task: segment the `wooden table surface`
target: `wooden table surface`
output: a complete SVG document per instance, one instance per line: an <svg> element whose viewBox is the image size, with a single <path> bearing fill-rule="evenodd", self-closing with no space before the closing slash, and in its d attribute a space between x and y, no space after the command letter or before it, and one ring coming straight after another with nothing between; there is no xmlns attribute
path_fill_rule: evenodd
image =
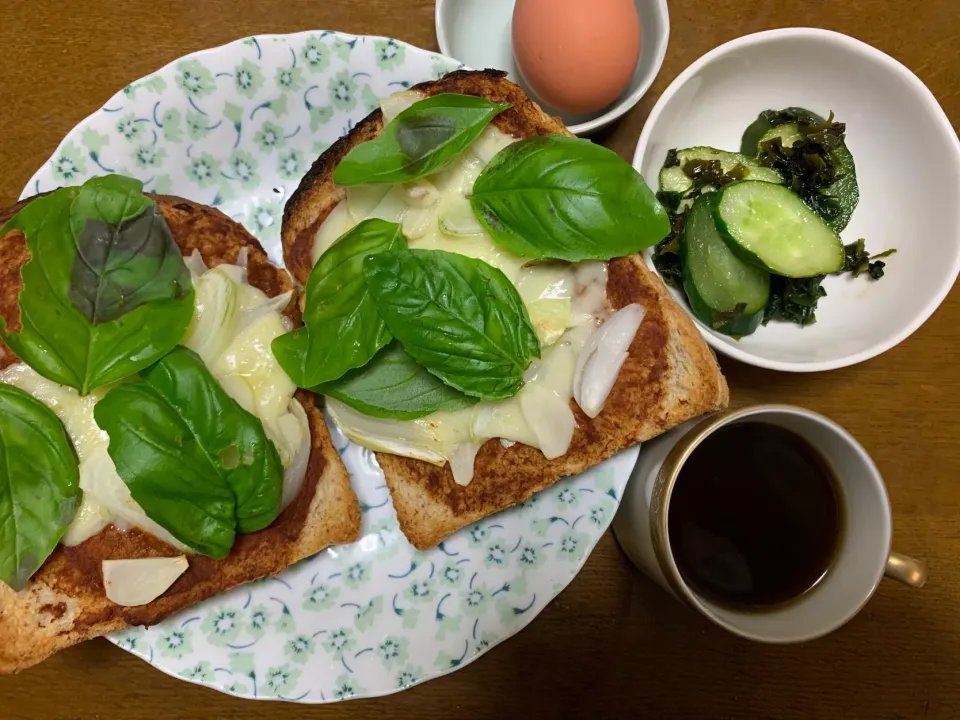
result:
<svg viewBox="0 0 960 720"><path fill-rule="evenodd" d="M801 646L773 647L752 644L724 633L665 595L633 570L608 532L575 580L526 630L461 671L392 697L323 707L244 701L175 680L101 639L75 647L18 676L0 678L0 718L257 718L413 718L480 717L817 718L960 718L960 331L960 294L954 293L915 335L881 357L851 368L820 374L776 374L724 360L735 405L764 401L796 403L826 414L850 429L874 457L888 484L893 507L895 549L928 560L931 580L919 592L886 581L860 616L830 637ZM12 200L66 132L126 84L187 53L248 35L324 28L392 36L435 50L433 3L428 0L125 0L3 0L0 30L0 200ZM658 95L683 68L714 46L747 33L782 26L817 26L848 33L900 59L932 89L957 128L960 120L960 2L952 0L670 0L671 42L661 73L647 96L623 121L598 138L629 159L645 119Z"/></svg>

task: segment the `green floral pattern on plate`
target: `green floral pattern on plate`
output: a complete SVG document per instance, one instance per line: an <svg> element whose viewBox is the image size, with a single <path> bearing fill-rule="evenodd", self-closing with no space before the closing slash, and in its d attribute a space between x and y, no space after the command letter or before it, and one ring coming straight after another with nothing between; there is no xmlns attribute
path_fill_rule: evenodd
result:
<svg viewBox="0 0 960 720"><path fill-rule="evenodd" d="M395 692L462 667L529 623L574 576L611 520L637 453L631 450L576 478L566 480L515 507L464 530L429 552L417 552L401 535L383 478L372 453L350 442L333 427L331 436L350 472L363 509L363 532L358 543L329 549L273 578L266 578L218 596L148 629L134 628L111 635L112 641L170 674L238 696L319 703ZM218 207L256 235L276 262L283 261L279 238L283 206L314 159L377 106L378 98L458 68L457 62L395 40L317 31L284 36L258 36L183 58L125 88L72 131L24 190L24 197L109 172L122 172L142 179L148 191L179 195Z"/></svg>

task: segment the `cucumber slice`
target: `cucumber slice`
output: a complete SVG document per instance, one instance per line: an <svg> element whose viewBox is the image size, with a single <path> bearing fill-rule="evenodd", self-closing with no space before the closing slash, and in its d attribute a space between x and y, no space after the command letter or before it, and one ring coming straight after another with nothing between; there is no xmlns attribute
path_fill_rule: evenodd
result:
<svg viewBox="0 0 960 720"><path fill-rule="evenodd" d="M798 194L780 185L747 180L726 186L711 197L711 209L718 231L730 248L746 262L785 277L802 278L835 272L843 268L844 250L839 236L812 210L807 206Z"/></svg>
<svg viewBox="0 0 960 720"><path fill-rule="evenodd" d="M765 133L771 129L792 122L802 121L814 124L825 122L823 118L803 108L795 107L790 107L780 111L767 110L760 113L757 119L750 124L742 135L740 153L752 157L757 155L760 140Z"/></svg>
<svg viewBox="0 0 960 720"><path fill-rule="evenodd" d="M853 157L844 143L831 151L830 155L836 166L836 176L834 182L817 193L820 197L809 198L809 203L836 232L841 232L848 224L859 200L859 190ZM757 147L774 138L779 138L783 146L789 148L803 138L796 123L789 123L768 130L760 138Z"/></svg>
<svg viewBox="0 0 960 720"><path fill-rule="evenodd" d="M730 172L738 165L744 166L745 178L780 184L782 179L777 171L759 165L756 160L737 153L728 152L704 146L683 149L676 152L680 165L662 169L659 176L659 188L661 192L672 192L684 194L693 188L694 182L683 170L683 165L692 160L719 160L724 173ZM713 187L708 185L702 188L705 193ZM690 202L686 200L686 205L689 206Z"/></svg>
<svg viewBox="0 0 960 720"><path fill-rule="evenodd" d="M799 131L799 126L795 123L791 123L773 128L764 133L761 137L758 144L758 148L764 143L769 141L775 138L779 138L783 146L788 148L792 147L795 143L803 138Z"/></svg>
<svg viewBox="0 0 960 720"><path fill-rule="evenodd" d="M728 335L743 336L752 333L762 320L770 289L770 275L765 271L743 262L728 247L718 232L711 211L711 196L705 195L696 199L687 218L681 243L681 262L683 269L683 286L692 310L699 319L714 330ZM732 312L740 305L744 306L741 313Z"/></svg>

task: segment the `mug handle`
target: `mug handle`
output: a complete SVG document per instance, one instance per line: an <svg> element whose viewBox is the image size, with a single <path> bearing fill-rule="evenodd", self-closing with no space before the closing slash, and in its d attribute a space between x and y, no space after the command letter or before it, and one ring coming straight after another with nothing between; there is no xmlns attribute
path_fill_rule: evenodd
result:
<svg viewBox="0 0 960 720"><path fill-rule="evenodd" d="M886 563L884 575L888 577L913 588L922 588L927 578L927 567L925 563L907 556L891 552Z"/></svg>

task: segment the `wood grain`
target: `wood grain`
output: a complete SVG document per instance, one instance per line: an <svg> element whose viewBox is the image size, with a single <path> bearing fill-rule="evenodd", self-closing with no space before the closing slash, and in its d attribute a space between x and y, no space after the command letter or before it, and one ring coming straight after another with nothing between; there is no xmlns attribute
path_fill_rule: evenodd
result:
<svg viewBox="0 0 960 720"><path fill-rule="evenodd" d="M321 708L236 700L168 677L101 640L66 651L24 675L0 679L0 716L7 718L234 718L242 720L314 718L580 717L719 718L960 718L960 399L960 296L953 294L915 336L879 358L853 368L815 375L776 374L724 360L736 405L760 401L792 402L825 413L849 428L871 452L887 481L894 509L895 548L927 559L931 576L928 587L916 592L887 582L859 617L832 636L803 646L770 647L747 643L719 631L659 591L631 568L608 533L578 577L528 629L462 671L393 697ZM184 54L251 34L326 28L394 36L436 50L430 0L127 0L124 4L102 0L4 0L0 26L0 198L13 199L67 131L124 85ZM682 69L713 46L746 33L776 27L809 25L852 34L903 61L933 90L957 128L960 117L960 5L954 0L710 0L671 0L671 43L664 66L650 93L624 120L598 138L628 158L654 100Z"/></svg>

